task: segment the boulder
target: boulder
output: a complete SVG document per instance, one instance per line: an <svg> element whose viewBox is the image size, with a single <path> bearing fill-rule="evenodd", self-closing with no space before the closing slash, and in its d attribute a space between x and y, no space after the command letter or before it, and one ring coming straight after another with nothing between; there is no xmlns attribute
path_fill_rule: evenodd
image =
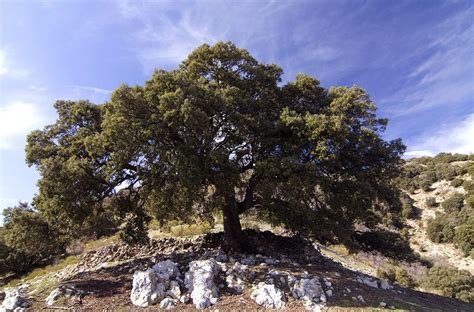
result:
<svg viewBox="0 0 474 312"><path fill-rule="evenodd" d="M284 293L279 289L272 284L271 285L260 282L251 293L251 298L258 304L266 308L275 309L282 309L285 305L286 299Z"/></svg>
<svg viewBox="0 0 474 312"><path fill-rule="evenodd" d="M303 300L306 307L311 308L315 308L326 304L327 300L325 293L318 278L313 278L311 279L307 278L303 278L295 282L294 282L290 289L292 294L295 299Z"/></svg>
<svg viewBox="0 0 474 312"><path fill-rule="evenodd" d="M29 305L26 299L21 295L20 288L16 288L5 292L5 296L2 303L0 307L0 311L5 312L10 312L19 309L25 308L29 306Z"/></svg>
<svg viewBox="0 0 474 312"><path fill-rule="evenodd" d="M171 309L175 308L176 304L177 304L178 300L169 298L164 298L160 303L160 309L168 310Z"/></svg>
<svg viewBox="0 0 474 312"><path fill-rule="evenodd" d="M198 260L190 262L189 266L189 270L185 275L185 286L191 293L190 297L197 309L204 309L209 307L213 304L217 302L217 287L214 280L220 269L220 267L214 259L207 260Z"/></svg>
<svg viewBox="0 0 474 312"><path fill-rule="evenodd" d="M181 292L179 284L177 281L171 281L169 287L168 291L165 294L173 299L179 299L181 295Z"/></svg>
<svg viewBox="0 0 474 312"><path fill-rule="evenodd" d="M55 302L57 300L64 294L61 288L56 288L51 292L45 300L45 301L48 306L52 306Z"/></svg>
<svg viewBox="0 0 474 312"><path fill-rule="evenodd" d="M142 307L146 307L150 305L155 304L159 301L163 299L165 295L165 287L163 283L159 283L154 269L149 269L145 271L138 271L134 273L133 280L133 286L130 298L133 304Z"/></svg>
<svg viewBox="0 0 474 312"><path fill-rule="evenodd" d="M225 254L218 254L220 255L216 256L215 260L218 262L220 262L224 263L229 261L229 259L227 255Z"/></svg>
<svg viewBox="0 0 474 312"><path fill-rule="evenodd" d="M173 279L179 277L180 273L179 269L177 264L170 260L166 260L156 263L152 268L156 275L159 281L163 282L167 282L171 279Z"/></svg>
<svg viewBox="0 0 474 312"><path fill-rule="evenodd" d="M370 287L377 288L378 288L378 286L377 281L369 277L365 276L358 276L357 279L358 282L366 285Z"/></svg>
<svg viewBox="0 0 474 312"><path fill-rule="evenodd" d="M249 257L245 257L241 259L241 263L245 265L255 265L256 261L255 257L251 256L247 256Z"/></svg>

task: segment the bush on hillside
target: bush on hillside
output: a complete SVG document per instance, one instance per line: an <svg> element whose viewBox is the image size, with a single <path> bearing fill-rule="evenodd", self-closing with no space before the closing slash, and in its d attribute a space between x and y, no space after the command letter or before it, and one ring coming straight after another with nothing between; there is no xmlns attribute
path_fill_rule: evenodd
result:
<svg viewBox="0 0 474 312"><path fill-rule="evenodd" d="M446 212L455 212L459 211L463 208L464 204L464 195L459 193L455 193L450 197L443 202L442 206Z"/></svg>
<svg viewBox="0 0 474 312"><path fill-rule="evenodd" d="M458 175L458 171L456 170L457 166L453 166L448 164L437 164L435 167L436 177L437 175L437 180L441 180L444 179L449 181L453 179Z"/></svg>
<svg viewBox="0 0 474 312"><path fill-rule="evenodd" d="M474 195L468 195L466 198L466 207L471 208L469 209L474 209Z"/></svg>
<svg viewBox="0 0 474 312"><path fill-rule="evenodd" d="M465 190L468 194L474 194L474 181L469 181L465 180L462 185Z"/></svg>
<svg viewBox="0 0 474 312"><path fill-rule="evenodd" d="M447 267L435 266L429 270L427 275L423 282L424 287L440 291L445 296L462 300L468 302L474 302L474 278L467 270L459 270Z"/></svg>
<svg viewBox="0 0 474 312"><path fill-rule="evenodd" d="M455 233L454 242L458 248L462 250L466 256L469 256L471 252L474 248L474 215L471 215L466 223L462 224L457 228Z"/></svg>
<svg viewBox="0 0 474 312"><path fill-rule="evenodd" d="M5 269L17 272L21 272L38 265L44 264L49 261L54 257L64 252L65 247L65 243L59 239L57 234L54 230L34 208L25 203L20 203L17 206L5 209L3 213L4 217L4 227L1 233L0 239L3 251L6 254L3 259L3 265Z"/></svg>
<svg viewBox="0 0 474 312"><path fill-rule="evenodd" d="M433 197L428 197L425 202L427 207L428 207L432 208L437 207L438 204L437 203L435 198Z"/></svg>
<svg viewBox="0 0 474 312"><path fill-rule="evenodd" d="M452 186L455 188L457 188L463 185L463 180L459 178L454 179L451 183L451 187Z"/></svg>
<svg viewBox="0 0 474 312"><path fill-rule="evenodd" d="M411 248L409 242L405 239L400 234L395 232L378 230L369 232L357 233L353 237L363 251L377 251L387 257L398 260L413 261L419 259Z"/></svg>
<svg viewBox="0 0 474 312"><path fill-rule="evenodd" d="M437 216L436 218L429 220L426 231L428 236L430 240L436 243L445 243L452 242L454 238L455 232L453 226L447 222L445 214L442 216Z"/></svg>

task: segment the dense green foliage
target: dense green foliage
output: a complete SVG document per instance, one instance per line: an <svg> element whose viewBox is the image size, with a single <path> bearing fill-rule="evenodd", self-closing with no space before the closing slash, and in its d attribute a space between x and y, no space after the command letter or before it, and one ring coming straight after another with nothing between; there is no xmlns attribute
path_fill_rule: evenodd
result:
<svg viewBox="0 0 474 312"><path fill-rule="evenodd" d="M461 179L454 179L457 177L473 171L474 167L474 162L467 165L460 165L453 162L467 161L470 156L461 154L441 153L433 157L422 157L412 159L405 164L402 174L398 177L397 182L400 187L408 192L412 193L417 189L422 189L425 191L430 191L432 184L443 179L450 181L458 187Z"/></svg>
<svg viewBox="0 0 474 312"><path fill-rule="evenodd" d="M426 232L431 241L438 243L447 243L452 242L455 235L454 229L454 225L448 221L447 217L444 213L443 215L437 217L429 221L427 227Z"/></svg>
<svg viewBox="0 0 474 312"><path fill-rule="evenodd" d="M455 193L444 201L442 204L443 209L447 212L457 212L461 210L464 206L464 195L459 193Z"/></svg>
<svg viewBox="0 0 474 312"><path fill-rule="evenodd" d="M443 295L469 302L474 302L474 278L468 271L445 267L435 266L429 270L426 278L423 283L424 287L434 289L440 291Z"/></svg>
<svg viewBox="0 0 474 312"><path fill-rule="evenodd" d="M248 209L256 209L261 217L299 231L334 240L349 240L355 223L364 223L371 228L381 221L382 216L400 211L397 191L392 181L397 174L403 146L399 140L387 142L380 137L388 121L376 117L374 104L366 92L357 86L323 89L315 78L299 74L295 81L281 85L282 70L279 66L260 63L247 52L229 43L219 43L213 46L201 45L178 68L171 71L157 70L144 86L122 86L114 92L109 102L98 106L85 101L58 101L55 106L59 116L56 123L28 135L27 162L40 170L39 194L33 203L50 223L54 223L64 237L103 228L93 224L98 220L108 220L109 211L126 223L122 236L131 241L141 240L145 235L146 224L151 214L161 221L173 219L185 220L195 216L206 218L220 208L224 214L224 229L228 240L242 239L238 215ZM111 198L110 210L104 204L105 198ZM119 186L126 188L121 196L116 193ZM84 222L94 226L83 227Z"/></svg>
<svg viewBox="0 0 474 312"><path fill-rule="evenodd" d="M466 255L473 255L474 247L474 215L472 212L467 221L463 223L457 228L455 233L454 242L458 248L462 250Z"/></svg>
<svg viewBox="0 0 474 312"><path fill-rule="evenodd" d="M18 206L5 209L3 213L4 217L4 225L0 233L0 274L6 273L11 271L20 272L30 268L34 266L43 264L64 251L64 243L57 238L57 234L40 214L26 203L20 203Z"/></svg>

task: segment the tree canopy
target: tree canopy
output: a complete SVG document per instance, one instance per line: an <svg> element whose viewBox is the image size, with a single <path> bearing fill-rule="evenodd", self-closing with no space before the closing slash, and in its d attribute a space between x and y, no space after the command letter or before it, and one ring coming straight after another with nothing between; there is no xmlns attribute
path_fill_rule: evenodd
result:
<svg viewBox="0 0 474 312"><path fill-rule="evenodd" d="M230 43L219 42L213 46L203 45L194 50L175 71L156 70L151 79L142 86L123 85L113 92L110 101L98 105L85 101L58 101L55 105L58 115L57 123L30 133L26 150L28 164L37 166L41 175L38 194L33 205L64 234L89 229L100 230L102 222L112 222L110 216L125 222L124 237L135 241L145 237L146 224L151 216L163 221L171 219L208 218L216 211L223 211L225 236L229 247L238 250L245 247L238 215L252 208L261 218L284 225L293 230L340 241L348 240L357 222L372 227L389 213L401 209L392 179L397 173L404 147L400 140L386 141L381 137L388 121L376 117L376 107L366 92L358 86L324 89L316 78L301 74L292 82L282 83L282 69L276 65L260 63L246 51Z"/></svg>

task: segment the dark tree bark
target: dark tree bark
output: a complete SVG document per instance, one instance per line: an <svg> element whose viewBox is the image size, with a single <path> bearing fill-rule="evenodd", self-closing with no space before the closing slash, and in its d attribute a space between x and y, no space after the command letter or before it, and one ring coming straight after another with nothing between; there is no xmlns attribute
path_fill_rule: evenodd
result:
<svg viewBox="0 0 474 312"><path fill-rule="evenodd" d="M239 210L234 196L227 196L224 203L222 210L223 214L224 232L224 250L231 252L240 253L245 251L249 251L249 245L244 234L243 234L239 216Z"/></svg>

